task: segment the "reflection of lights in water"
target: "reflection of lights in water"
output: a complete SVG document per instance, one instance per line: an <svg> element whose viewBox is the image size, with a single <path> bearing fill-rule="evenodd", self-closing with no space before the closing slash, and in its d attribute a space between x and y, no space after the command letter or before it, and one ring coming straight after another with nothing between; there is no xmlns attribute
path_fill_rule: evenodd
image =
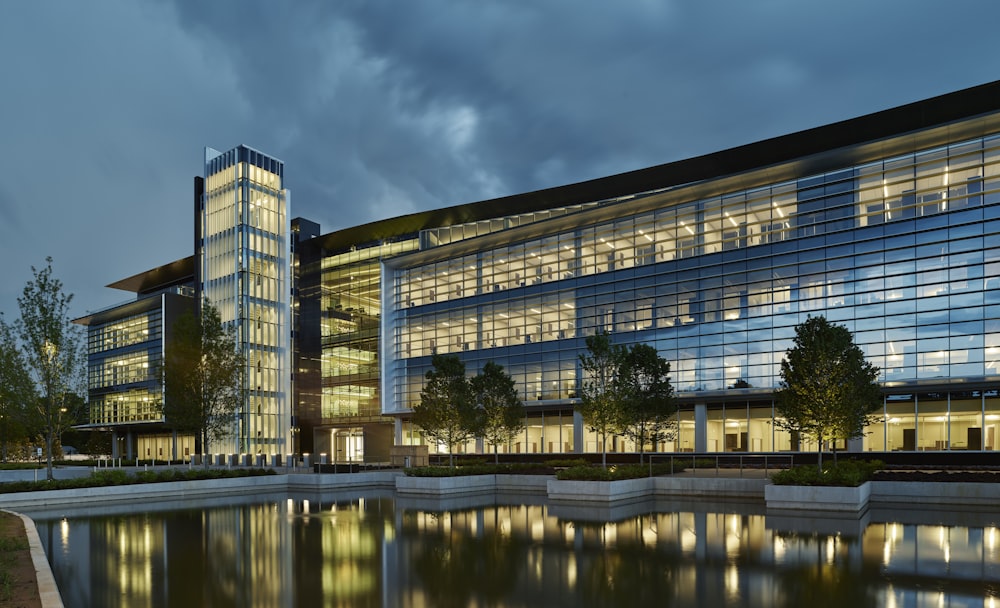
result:
<svg viewBox="0 0 1000 608"><path fill-rule="evenodd" d="M544 536L544 522L541 520L536 520L531 523L531 539L534 541L539 541L543 540Z"/></svg>
<svg viewBox="0 0 1000 608"><path fill-rule="evenodd" d="M616 545L617 539L617 524L613 522L607 522L603 528L603 533L605 546L610 547Z"/></svg>
<svg viewBox="0 0 1000 608"><path fill-rule="evenodd" d="M786 545L784 539L780 537L773 537L773 551L776 563L782 563L784 559L786 552Z"/></svg>
<svg viewBox="0 0 1000 608"><path fill-rule="evenodd" d="M63 518L60 523L60 531L61 543L64 548L68 547L69 539L69 524L67 519Z"/></svg>
<svg viewBox="0 0 1000 608"><path fill-rule="evenodd" d="M892 552L892 545L888 539L883 542L883 551L882 562L883 566L887 566L890 564Z"/></svg>
<svg viewBox="0 0 1000 608"><path fill-rule="evenodd" d="M892 585L890 584L887 589L886 604L886 608L897 608L896 598L893 589Z"/></svg>
<svg viewBox="0 0 1000 608"><path fill-rule="evenodd" d="M826 546L826 560L828 564L833 564L835 556L835 546L836 542L834 537L827 537Z"/></svg>
<svg viewBox="0 0 1000 608"><path fill-rule="evenodd" d="M645 545L649 547L653 547L656 545L657 537L657 533L655 529L651 527L645 527L642 531L642 539Z"/></svg>
<svg viewBox="0 0 1000 608"><path fill-rule="evenodd" d="M740 550L740 538L738 534L734 533L727 533L724 538L725 551L728 557L738 557Z"/></svg>
<svg viewBox="0 0 1000 608"><path fill-rule="evenodd" d="M985 528L985 540L986 548L991 551L995 550L996 546L996 538L997 528L993 527Z"/></svg>
<svg viewBox="0 0 1000 608"><path fill-rule="evenodd" d="M575 588L577 580L577 565L576 563L575 554L569 554L566 563L566 568L567 586L571 589Z"/></svg>
<svg viewBox="0 0 1000 608"><path fill-rule="evenodd" d="M724 582L727 598L732 599L739 596L740 591L739 582L739 570L737 566L733 565L729 565L726 569L724 580Z"/></svg>
<svg viewBox="0 0 1000 608"><path fill-rule="evenodd" d="M509 518L501 518L499 529L500 535L505 537L510 535L511 529L511 523Z"/></svg>
<svg viewBox="0 0 1000 608"><path fill-rule="evenodd" d="M567 522L564 526L564 533L565 539L567 544L572 545L575 539L575 528L572 523Z"/></svg>
<svg viewBox="0 0 1000 608"><path fill-rule="evenodd" d="M694 531L689 528L682 530L680 539L682 550L686 552L692 552L696 549L697 536Z"/></svg>

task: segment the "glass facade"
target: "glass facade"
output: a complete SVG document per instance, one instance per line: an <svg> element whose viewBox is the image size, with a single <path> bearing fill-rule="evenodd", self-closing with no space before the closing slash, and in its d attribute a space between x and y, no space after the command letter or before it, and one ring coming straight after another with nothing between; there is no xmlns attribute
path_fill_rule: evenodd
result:
<svg viewBox="0 0 1000 608"><path fill-rule="evenodd" d="M192 287L186 283L139 293L136 300L92 313L76 322L87 326L89 423L94 428L113 431L112 456L116 457L167 460L184 460L193 452L193 435L176 434L165 427L162 409L164 395L159 372L165 345L170 339L169 328L180 315L193 308Z"/></svg>
<svg viewBox="0 0 1000 608"><path fill-rule="evenodd" d="M114 424L159 421L163 419L160 410L162 391L155 371L161 360L162 352L162 310L159 307L88 326L88 385L90 418L91 424Z"/></svg>
<svg viewBox="0 0 1000 608"><path fill-rule="evenodd" d="M672 380L684 404L708 406L704 429L685 429L697 417L682 408L677 443L656 449L693 450L699 432L708 451L774 451L816 448L773 428L770 393L778 384L779 364L799 322L819 314L850 329L869 361L880 367L887 394L883 422L868 430L862 449L883 450L994 449L986 402L997 399L988 387L1000 373L1000 138L990 135L842 166L769 184L763 170L743 180L754 187L725 190L724 183L705 182L621 200L494 233L475 235L387 261L384 268L389 285L385 349L385 412L403 417L417 401L432 354L459 354L471 375L491 360L506 367L533 415L574 402L580 378L579 359L587 335L608 330L617 344L649 343L672 365ZM587 432L581 449L595 452L596 438ZM525 440L525 450L541 452L545 443ZM752 398L732 402L735 387ZM613 452L636 449L619 439ZM958 390L961 385L982 385L985 391ZM396 439L406 444L413 433L402 431Z"/></svg>
<svg viewBox="0 0 1000 608"><path fill-rule="evenodd" d="M248 395L229 440L210 449L233 453L284 453L290 426L290 298L287 193L283 186L283 163L242 145L224 153L206 149L204 189L201 205L199 252L201 295L219 310L222 321L235 326L240 347L247 357L246 389Z"/></svg>

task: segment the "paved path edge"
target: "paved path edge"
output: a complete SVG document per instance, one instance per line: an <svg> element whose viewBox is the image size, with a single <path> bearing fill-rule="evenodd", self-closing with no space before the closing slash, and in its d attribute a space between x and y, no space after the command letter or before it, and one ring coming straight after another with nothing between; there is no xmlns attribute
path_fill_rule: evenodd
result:
<svg viewBox="0 0 1000 608"><path fill-rule="evenodd" d="M31 557L35 572L40 601L43 608L64 608L63 602L37 531L34 521L22 514L4 509L3 511L19 516L25 528Z"/></svg>

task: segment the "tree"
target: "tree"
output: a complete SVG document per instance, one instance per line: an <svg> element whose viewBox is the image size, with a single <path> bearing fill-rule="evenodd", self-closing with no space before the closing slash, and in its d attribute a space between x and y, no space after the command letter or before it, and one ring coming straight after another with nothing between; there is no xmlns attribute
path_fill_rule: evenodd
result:
<svg viewBox="0 0 1000 608"><path fill-rule="evenodd" d="M19 347L12 327L0 316L0 456L5 463L8 459L9 453L8 448L10 441L27 437L26 424L29 410L36 402L37 398L34 385L24 356Z"/></svg>
<svg viewBox="0 0 1000 608"><path fill-rule="evenodd" d="M468 440L478 433L482 424L482 412L476 405L469 381L466 377L464 363L455 355L433 355L432 360L432 369L425 374L427 382L421 392L420 402L413 407L412 422L423 429L424 434L429 440L447 445L449 452L449 465L454 467L453 447L457 444Z"/></svg>
<svg viewBox="0 0 1000 608"><path fill-rule="evenodd" d="M70 410L83 400L66 398L75 393L83 395L84 357L81 349L80 328L72 324L68 309L74 295L63 293L62 282L53 277L52 258L46 257L47 266L40 270L32 266L33 279L26 284L18 301L20 316L16 324L16 332L22 344L22 351L39 393L37 409L47 448L47 479L52 480L53 446L63 431L76 421L76 413Z"/></svg>
<svg viewBox="0 0 1000 608"><path fill-rule="evenodd" d="M522 402L518 396L514 381L504 370L503 366L490 361L485 364L481 373L471 379L470 384L476 404L482 409L482 424L481 433L483 438L493 445L495 460L498 464L498 445L508 443L524 429L525 410Z"/></svg>
<svg viewBox="0 0 1000 608"><path fill-rule="evenodd" d="M623 401L621 428L622 433L635 441L640 450L640 463L643 462L644 448L647 442L654 446L661 441L673 438L676 430L676 407L673 397L673 388L670 382L670 364L661 357L655 348L647 344L633 344L624 354L618 373L618 382Z"/></svg>
<svg viewBox="0 0 1000 608"><path fill-rule="evenodd" d="M613 345L607 332L587 336L586 341L588 352L579 356L583 373L585 377L581 393L580 413L591 431L596 433L601 437L602 463L606 468L607 435L619 432L623 417L623 397L618 379L620 367L625 357L625 349L617 345Z"/></svg>
<svg viewBox="0 0 1000 608"><path fill-rule="evenodd" d="M822 316L809 318L797 326L793 347L787 350L781 364L779 389L776 393L776 426L815 439L818 445L820 471L822 471L822 452L825 440L850 439L861 437L866 426L874 421L873 414L882 403L878 382L879 368L864 360L864 353L853 342L853 337L846 327L830 323Z"/></svg>
<svg viewBox="0 0 1000 608"><path fill-rule="evenodd" d="M165 345L165 352L161 370L165 394L161 407L166 424L175 430L196 433L196 451L208 449L209 445L231 434L239 411L243 407L246 397L245 381L246 357L239 348L233 327L224 325L216 308L207 300L202 302L200 316L189 310L179 316Z"/></svg>

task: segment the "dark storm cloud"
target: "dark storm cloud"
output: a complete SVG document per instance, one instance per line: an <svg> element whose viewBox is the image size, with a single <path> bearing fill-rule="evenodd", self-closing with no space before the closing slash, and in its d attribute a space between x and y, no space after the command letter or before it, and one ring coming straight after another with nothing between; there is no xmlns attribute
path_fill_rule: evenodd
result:
<svg viewBox="0 0 1000 608"><path fill-rule="evenodd" d="M278 124L286 139L275 141L291 175L296 213L314 216L331 229L417 210L542 188L670 161L877 110L990 80L992 74L973 62L942 64L942 36L963 27L969 36L954 36L963 56L988 56L988 29L955 12L942 14L937 4L906 2L841 2L835 10L821 11L808 3L786 1L714 3L670 2L604 3L592 2L474 3L440 0L424 2L300 2L287 12L268 2L209 5L179 2L180 24L198 35L211 37L227 52L257 118ZM942 67L927 78L931 60Z"/></svg>
<svg viewBox="0 0 1000 608"><path fill-rule="evenodd" d="M294 214L318 220L327 231L415 211L559 185L677 160L891 107L999 78L1000 58L992 43L1000 6L985 1L950 5L921 0L849 1L820 4L797 0L612 2L555 0L474 2L451 0L410 2L219 0L53 2L0 2L0 63L2 134L0 138L0 220L5 223L0 255L17 262L0 289L0 310L7 310L33 265L52 255L83 311L126 298L100 286L191 253L191 176L201 173L201 148L248 144L285 160Z"/></svg>

